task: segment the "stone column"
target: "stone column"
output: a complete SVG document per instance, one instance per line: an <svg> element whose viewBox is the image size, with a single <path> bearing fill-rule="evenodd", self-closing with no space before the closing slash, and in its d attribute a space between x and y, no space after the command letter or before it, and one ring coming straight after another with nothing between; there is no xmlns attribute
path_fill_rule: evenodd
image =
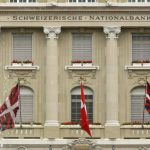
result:
<svg viewBox="0 0 150 150"><path fill-rule="evenodd" d="M61 31L61 28L59 27L44 27L44 33L45 33L47 38L46 53L46 87L45 85L46 93L46 100L45 109L46 115L45 122L45 126L49 127L52 126L56 126L60 125L58 123L58 35ZM46 134L48 133L46 130Z"/></svg>
<svg viewBox="0 0 150 150"><path fill-rule="evenodd" d="M110 127L119 127L120 125L118 119L118 81L118 49L117 42L118 34L120 33L121 29L120 27L104 27L104 32L107 36L106 43L106 125L105 123L106 131L106 136L112 138L119 136L117 131L119 130L119 128L115 128L118 129L116 130Z"/></svg>

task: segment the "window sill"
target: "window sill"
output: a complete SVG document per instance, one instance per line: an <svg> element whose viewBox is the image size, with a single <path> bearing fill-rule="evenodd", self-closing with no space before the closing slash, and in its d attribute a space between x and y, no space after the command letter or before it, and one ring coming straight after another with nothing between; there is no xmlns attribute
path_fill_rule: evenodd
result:
<svg viewBox="0 0 150 150"><path fill-rule="evenodd" d="M5 70L39 70L39 66L15 66L7 65L9 66L5 66Z"/></svg>
<svg viewBox="0 0 150 150"><path fill-rule="evenodd" d="M65 66L65 70L99 70L99 66Z"/></svg>
<svg viewBox="0 0 150 150"><path fill-rule="evenodd" d="M134 66L130 65L132 66L125 66L125 70L150 70L150 66Z"/></svg>

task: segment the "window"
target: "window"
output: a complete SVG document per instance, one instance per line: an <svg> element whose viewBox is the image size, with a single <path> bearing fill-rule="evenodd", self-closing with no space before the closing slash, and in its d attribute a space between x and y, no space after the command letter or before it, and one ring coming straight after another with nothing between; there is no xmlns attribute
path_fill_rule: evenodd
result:
<svg viewBox="0 0 150 150"><path fill-rule="evenodd" d="M141 87L138 87L134 88L131 92L131 121L137 121L142 122L143 116L144 103L145 91L145 87L139 86ZM150 120L150 116L146 110L144 110L144 120L145 122L149 122Z"/></svg>
<svg viewBox="0 0 150 150"><path fill-rule="evenodd" d="M80 100L81 95L80 91L80 87L78 87L74 88L71 92L71 121L74 122L80 122L80 118L81 102L81 98ZM87 87L84 87L84 92L86 100L86 106L87 112L89 123L92 123L93 121L93 93L91 89Z"/></svg>
<svg viewBox="0 0 150 150"><path fill-rule="evenodd" d="M150 34L133 34L132 37L132 61L135 61L140 60L138 61L150 60Z"/></svg>
<svg viewBox="0 0 150 150"><path fill-rule="evenodd" d="M128 0L128 2L135 2L133 3L137 2L135 3L141 3L150 2L150 0Z"/></svg>
<svg viewBox="0 0 150 150"><path fill-rule="evenodd" d="M71 2L80 3L88 3L86 2L91 3L96 1L94 0L69 0L69 2L73 3Z"/></svg>
<svg viewBox="0 0 150 150"><path fill-rule="evenodd" d="M36 2L36 0L10 0L11 3L29 3Z"/></svg>
<svg viewBox="0 0 150 150"><path fill-rule="evenodd" d="M18 122L22 121L22 123L31 123L33 120L33 93L32 89L23 86L23 87L20 88L20 95L21 109L18 110L16 118L16 123L20 123ZM21 110L21 114L20 112Z"/></svg>
<svg viewBox="0 0 150 150"><path fill-rule="evenodd" d="M13 34L13 60L25 61L26 60L32 60L32 34Z"/></svg>
<svg viewBox="0 0 150 150"><path fill-rule="evenodd" d="M87 34L81 33L83 34L73 34L72 37L72 60L75 61L77 60L86 61L92 60L92 34Z"/></svg>

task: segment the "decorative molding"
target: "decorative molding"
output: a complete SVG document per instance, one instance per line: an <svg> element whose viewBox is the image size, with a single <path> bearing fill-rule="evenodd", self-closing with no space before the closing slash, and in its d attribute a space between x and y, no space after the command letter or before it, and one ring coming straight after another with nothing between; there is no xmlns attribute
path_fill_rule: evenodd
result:
<svg viewBox="0 0 150 150"><path fill-rule="evenodd" d="M145 146L140 146L138 150L146 150L149 149Z"/></svg>
<svg viewBox="0 0 150 150"><path fill-rule="evenodd" d="M7 70L9 75L9 78L18 77L28 77L35 78L36 72L38 69L39 71L39 66L5 66L5 70Z"/></svg>
<svg viewBox="0 0 150 150"><path fill-rule="evenodd" d="M107 38L111 39L115 39L118 38L118 35L121 31L121 27L104 27L104 33L107 34Z"/></svg>
<svg viewBox="0 0 150 150"><path fill-rule="evenodd" d="M0 6L3 7L13 8L14 7L21 7L25 8L26 7L31 8L36 7L41 8L39 7L43 8L41 7L46 7L50 8L48 7L58 6L69 7L71 6L74 7L72 6L77 7L83 7L81 6L88 7L103 7L107 5L104 3L98 2L90 3L86 3L84 2L80 4L81 3L58 3L54 1L51 2L43 3L9 3L11 2L6 3L2 3ZM142 2L123 2L125 3L119 2L112 2L112 0L109 6L126 7L124 8L140 7L145 7L150 6L150 4L145 2L141 3Z"/></svg>
<svg viewBox="0 0 150 150"><path fill-rule="evenodd" d="M82 70L80 71L85 70L99 70L99 66L86 66L88 67L82 66L65 66L65 70Z"/></svg>
<svg viewBox="0 0 150 150"><path fill-rule="evenodd" d="M92 140L88 140L85 138L80 138L78 139L73 141L65 146L64 146L63 150L74 150L74 148L78 145L82 145L80 146L84 145L83 146L85 145L89 147L89 150L101 150L101 147L97 144L91 141Z"/></svg>
<svg viewBox="0 0 150 150"><path fill-rule="evenodd" d="M146 76L150 76L150 67L144 66L146 67L140 66L142 67L138 66L125 66L125 70L129 71L128 72L128 76L131 80L133 77L138 77L142 78Z"/></svg>
<svg viewBox="0 0 150 150"><path fill-rule="evenodd" d="M58 35L61 31L61 27L44 27L44 29L43 30L46 35L47 33L47 38L52 39L57 39L58 37Z"/></svg>
<svg viewBox="0 0 150 150"><path fill-rule="evenodd" d="M82 70L84 71L74 71L76 70L73 71L69 70L68 72L68 76L70 79L78 77L77 78L83 77L81 78L88 78L95 79L96 77L96 70L90 71L91 70L87 71ZM79 81L78 80L78 82L79 82Z"/></svg>
<svg viewBox="0 0 150 150"><path fill-rule="evenodd" d="M91 84L88 79L86 75L86 77L81 75L82 76L78 77L76 81L73 83L81 85L80 84L81 80L82 82L82 84L85 85L90 85ZM87 71L87 73L88 73L88 72Z"/></svg>
<svg viewBox="0 0 150 150"><path fill-rule="evenodd" d="M33 138L29 140L21 138L17 139L9 139L1 138L0 141L1 145L2 143L4 148L6 146L17 145L29 145L36 146L40 145L43 146L45 145L50 146L48 145L56 146L69 145L75 140L71 139L58 139L60 138L52 139L46 139L48 138L39 139ZM107 145L113 145L121 147L122 146L134 146L136 150L137 149L142 146L150 147L150 139L143 139L145 138L137 139L116 139L114 140L105 138L97 139L91 138L93 139L88 139L91 140L93 143L93 148L96 145L101 145L99 146L103 147ZM146 136L149 137L149 134ZM140 128L139 130L141 130ZM129 133L128 131L127 133Z"/></svg>
<svg viewBox="0 0 150 150"><path fill-rule="evenodd" d="M5 66L5 70L39 70L39 66L11 66L7 65L9 66Z"/></svg>
<svg viewBox="0 0 150 150"><path fill-rule="evenodd" d="M143 77L139 78L138 79L137 83L142 86L145 86L146 82L146 78L145 77L141 78Z"/></svg>
<svg viewBox="0 0 150 150"><path fill-rule="evenodd" d="M28 149L24 146L20 146L16 149L19 150L26 150Z"/></svg>
<svg viewBox="0 0 150 150"><path fill-rule="evenodd" d="M134 66L130 65L132 66L125 66L125 70L150 70L150 66Z"/></svg>
<svg viewBox="0 0 150 150"><path fill-rule="evenodd" d="M45 127L50 126L59 126L59 122L56 120L46 120L44 126L47 126Z"/></svg>
<svg viewBox="0 0 150 150"><path fill-rule="evenodd" d="M120 126L120 124L118 120L108 120L105 125L106 126Z"/></svg>
<svg viewBox="0 0 150 150"><path fill-rule="evenodd" d="M69 145L67 145L63 147L62 150L71 150L71 146Z"/></svg>
<svg viewBox="0 0 150 150"><path fill-rule="evenodd" d="M96 71L99 70L99 66L84 67L83 66L79 67L69 66L65 66L65 70L69 71L68 72L68 77L70 78L77 77L81 77L81 75L84 79L85 75L87 77L91 77L93 79L97 78L96 77Z"/></svg>

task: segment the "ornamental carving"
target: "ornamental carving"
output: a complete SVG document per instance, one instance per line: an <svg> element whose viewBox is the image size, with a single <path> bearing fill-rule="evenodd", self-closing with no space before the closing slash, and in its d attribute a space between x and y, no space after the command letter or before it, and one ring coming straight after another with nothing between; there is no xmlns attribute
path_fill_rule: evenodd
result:
<svg viewBox="0 0 150 150"><path fill-rule="evenodd" d="M81 71L75 70L69 70L68 73L68 77L70 78L79 77L83 76L81 77L88 77L94 79L96 78L96 70L79 70Z"/></svg>
<svg viewBox="0 0 150 150"><path fill-rule="evenodd" d="M61 28L59 27L44 27L44 29L43 30L46 35L47 33L47 38L52 39L50 38L54 39L57 39L58 38L58 34L61 32Z"/></svg>
<svg viewBox="0 0 150 150"><path fill-rule="evenodd" d="M78 139L73 141L67 145L63 147L63 150L73 150L78 146L82 147L83 146L84 147L85 146L90 150L101 150L101 147L95 143L90 140L88 140L85 138L80 138Z"/></svg>
<svg viewBox="0 0 150 150"><path fill-rule="evenodd" d="M19 150L27 150L27 148L23 146L20 146L16 149Z"/></svg>
<svg viewBox="0 0 150 150"><path fill-rule="evenodd" d="M104 27L104 33L107 34L107 38L111 39L115 39L118 38L118 35L121 31L121 27Z"/></svg>
<svg viewBox="0 0 150 150"><path fill-rule="evenodd" d="M20 77L31 77L33 79L37 78L34 76L36 76L36 72L34 71L10 71L8 72L9 74L9 78Z"/></svg>
<svg viewBox="0 0 150 150"><path fill-rule="evenodd" d="M148 70L141 70L143 71L137 70L129 70L128 73L128 77L131 79L135 77L139 77L150 76L150 71Z"/></svg>
<svg viewBox="0 0 150 150"><path fill-rule="evenodd" d="M145 146L142 146L137 149L139 150L145 150L149 149Z"/></svg>
<svg viewBox="0 0 150 150"><path fill-rule="evenodd" d="M25 67L27 68L21 67L7 66L5 66L5 70L9 71L8 72L8 78L19 77L30 77L34 79L35 77L36 79L36 73L38 69L39 71L39 66Z"/></svg>
<svg viewBox="0 0 150 150"><path fill-rule="evenodd" d="M141 77L150 76L150 68L148 67L141 67L129 66L125 66L125 70L129 71L128 72L128 78L131 79L134 77Z"/></svg>
<svg viewBox="0 0 150 150"><path fill-rule="evenodd" d="M91 77L93 79L97 78L96 77L96 73L99 69L99 66L95 66L83 67L79 67L69 66L65 66L65 70L69 71L68 72L68 77L72 79L72 78L77 77L81 77L82 76L87 77Z"/></svg>

